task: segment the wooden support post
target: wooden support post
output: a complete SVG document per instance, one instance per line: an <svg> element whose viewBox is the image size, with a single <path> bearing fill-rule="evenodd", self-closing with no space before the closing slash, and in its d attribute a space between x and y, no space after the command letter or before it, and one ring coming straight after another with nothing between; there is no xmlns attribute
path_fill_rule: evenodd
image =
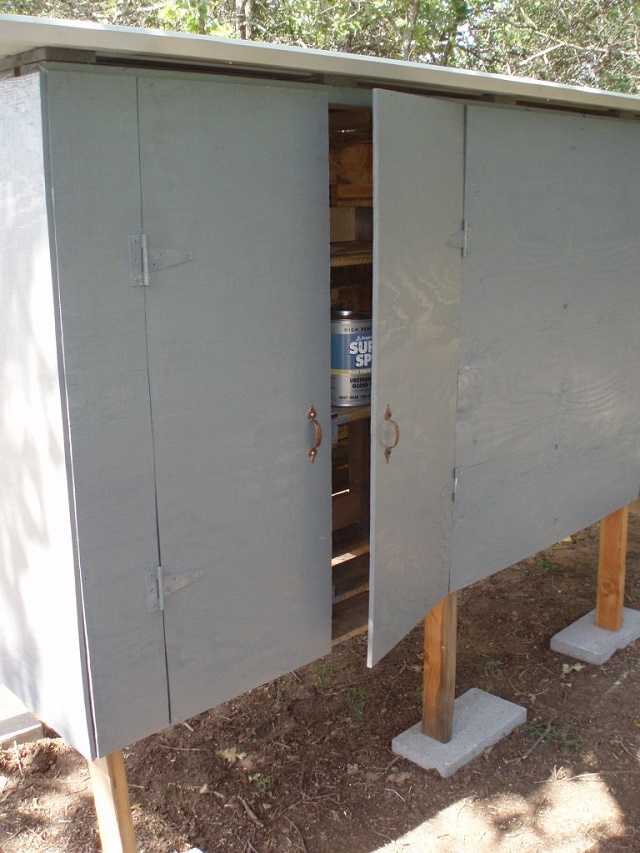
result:
<svg viewBox="0 0 640 853"><path fill-rule="evenodd" d="M622 628L625 581L628 516L628 505L601 520L600 529L600 546L596 618L596 625L601 628L616 632Z"/></svg>
<svg viewBox="0 0 640 853"><path fill-rule="evenodd" d="M93 787L94 798L103 853L136 853L137 849L132 817L123 754L119 751L89 763L89 769Z"/></svg>
<svg viewBox="0 0 640 853"><path fill-rule="evenodd" d="M422 733L443 743L451 741L455 692L457 616L457 593L452 593L440 602L425 618L424 629L424 671Z"/></svg>

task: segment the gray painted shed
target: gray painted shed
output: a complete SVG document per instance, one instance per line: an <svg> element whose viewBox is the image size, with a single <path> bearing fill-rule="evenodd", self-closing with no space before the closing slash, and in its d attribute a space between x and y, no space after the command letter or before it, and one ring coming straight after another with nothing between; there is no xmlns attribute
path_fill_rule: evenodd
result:
<svg viewBox="0 0 640 853"><path fill-rule="evenodd" d="M634 499L639 487L640 375L639 98L386 61L178 35L0 16L0 56L9 57L0 86L0 484L0 679L87 757L102 756L325 654L331 646L331 540L329 130L330 108L365 110L371 119L374 227L371 272L375 352L371 412L369 662L375 664L443 597L554 543ZM312 465L307 456L317 434L307 415L312 405L326 437Z"/></svg>

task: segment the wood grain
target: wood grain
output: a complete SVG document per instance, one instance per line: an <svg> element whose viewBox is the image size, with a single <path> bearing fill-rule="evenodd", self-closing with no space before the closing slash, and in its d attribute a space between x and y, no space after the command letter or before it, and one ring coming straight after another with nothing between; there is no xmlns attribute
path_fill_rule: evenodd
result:
<svg viewBox="0 0 640 853"><path fill-rule="evenodd" d="M449 580L458 357L458 321L462 263L461 252L446 243L459 230L463 216L464 108L459 104L383 91L374 92L375 207L374 310L374 350L371 442L372 578L369 648L369 664L375 664L449 592ZM384 454L384 413L389 404L402 436L387 465Z"/></svg>
<svg viewBox="0 0 640 853"><path fill-rule="evenodd" d="M448 743L452 736L456 672L457 608L457 594L452 592L427 615L424 624L424 667L422 733L443 743Z"/></svg>
<svg viewBox="0 0 640 853"><path fill-rule="evenodd" d="M137 849L130 804L123 754L120 750L105 757L88 762L103 853L136 853Z"/></svg>
<svg viewBox="0 0 640 853"><path fill-rule="evenodd" d="M628 505L602 519L600 525L600 541L596 621L598 627L612 631L617 631L622 627L626 568L627 535L629 510Z"/></svg>
<svg viewBox="0 0 640 853"><path fill-rule="evenodd" d="M169 724L162 612L147 613L145 575L159 565L155 496L155 480L146 340L145 288L131 286L128 237L142 230L136 80L129 75L49 70L47 84L56 265L58 279L73 480L73 493L86 641L91 670L92 706L97 732L97 755L106 755Z"/></svg>
<svg viewBox="0 0 640 853"><path fill-rule="evenodd" d="M640 479L637 437L640 432L640 392L637 367L640 345L635 318L640 314L640 290L637 283L640 255L635 214L640 187L640 171L637 166L638 128L629 123L472 105L468 107L465 206L469 224L468 254L463 264L456 443L457 490L454 505L451 588L456 590L502 569L601 519L635 497Z"/></svg>
<svg viewBox="0 0 640 853"><path fill-rule="evenodd" d="M165 616L172 722L187 718L329 652L331 627L330 338L328 176L328 100L325 92L228 84L224 82L148 77L139 81L142 196L150 252L180 247L193 253L194 261L153 273L146 301L161 557L166 571L202 571L202 579L168 598ZM326 436L312 466L307 455L314 433L306 414L313 403Z"/></svg>

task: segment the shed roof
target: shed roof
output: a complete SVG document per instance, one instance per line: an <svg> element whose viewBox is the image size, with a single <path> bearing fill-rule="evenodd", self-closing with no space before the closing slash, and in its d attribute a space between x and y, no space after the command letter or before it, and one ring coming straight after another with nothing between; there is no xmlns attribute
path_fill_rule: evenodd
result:
<svg viewBox="0 0 640 853"><path fill-rule="evenodd" d="M0 15L0 59L44 47L94 51L99 59L145 60L251 70L257 74L282 74L293 77L350 79L362 85L433 91L470 97L499 96L523 102L572 107L585 110L633 112L640 118L640 97L583 87L569 86L516 77L440 67L425 64L355 55L165 31L156 31L83 22L8 15Z"/></svg>

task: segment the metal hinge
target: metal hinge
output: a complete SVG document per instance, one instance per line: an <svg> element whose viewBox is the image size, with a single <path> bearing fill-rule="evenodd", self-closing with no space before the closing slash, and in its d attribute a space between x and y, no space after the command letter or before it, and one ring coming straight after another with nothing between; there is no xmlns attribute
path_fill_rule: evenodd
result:
<svg viewBox="0 0 640 853"><path fill-rule="evenodd" d="M462 228L447 241L447 245L461 250L461 254L464 259L468 256L468 243L470 227L468 220L463 220L462 224Z"/></svg>
<svg viewBox="0 0 640 853"><path fill-rule="evenodd" d="M455 501L459 486L462 475L462 468L454 468L453 491L451 499Z"/></svg>
<svg viewBox="0 0 640 853"><path fill-rule="evenodd" d="M166 597L180 589L189 585L203 577L204 573L199 571L179 574L173 573L165 575L162 567L160 565L156 570L146 573L147 603L148 612L164 611Z"/></svg>
<svg viewBox="0 0 640 853"><path fill-rule="evenodd" d="M193 253L187 251L167 249L150 255L148 249L146 233L130 236L129 243L131 280L132 286L149 286L151 272L167 268L193 260Z"/></svg>

